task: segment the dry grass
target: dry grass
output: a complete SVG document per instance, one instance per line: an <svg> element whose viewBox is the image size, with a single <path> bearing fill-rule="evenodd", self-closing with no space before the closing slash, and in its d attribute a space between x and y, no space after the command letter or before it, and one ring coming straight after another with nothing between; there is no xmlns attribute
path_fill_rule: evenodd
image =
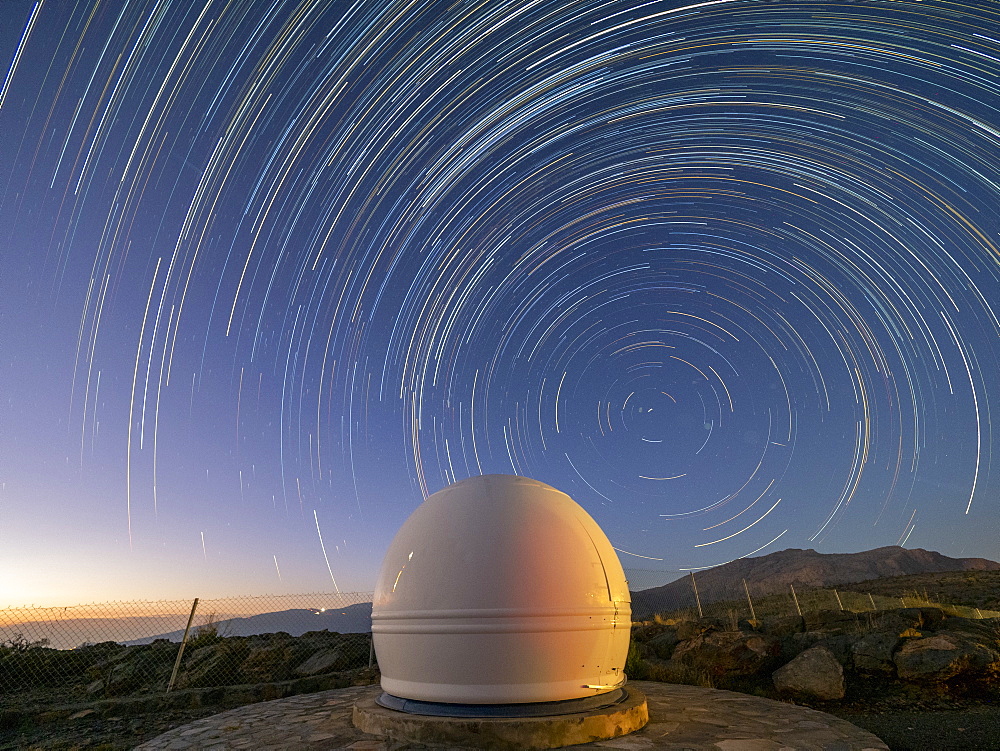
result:
<svg viewBox="0 0 1000 751"><path fill-rule="evenodd" d="M914 607L940 607L947 615L976 619L1000 617L1000 571L962 571L887 578L829 588L796 588L798 607L789 592L753 596L754 613L758 619L794 615L800 609L802 614L824 610L842 609L859 613ZM720 619L734 631L739 620L752 618L747 599L742 596L731 599L702 604L704 616ZM653 623L670 624L699 618L697 609L690 607L653 615Z"/></svg>
<svg viewBox="0 0 1000 751"><path fill-rule="evenodd" d="M954 571L877 579L843 586L844 590L905 599L908 607L914 601L942 603L987 611L1000 611L1000 571Z"/></svg>

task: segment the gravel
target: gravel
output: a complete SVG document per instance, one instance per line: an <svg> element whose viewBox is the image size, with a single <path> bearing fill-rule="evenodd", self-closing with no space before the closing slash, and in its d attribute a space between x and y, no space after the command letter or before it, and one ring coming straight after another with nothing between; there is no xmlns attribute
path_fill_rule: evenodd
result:
<svg viewBox="0 0 1000 751"><path fill-rule="evenodd" d="M894 751L997 751L1000 747L1000 705L977 705L950 710L920 711L898 711L879 713L868 713L842 710L830 712L878 736Z"/></svg>

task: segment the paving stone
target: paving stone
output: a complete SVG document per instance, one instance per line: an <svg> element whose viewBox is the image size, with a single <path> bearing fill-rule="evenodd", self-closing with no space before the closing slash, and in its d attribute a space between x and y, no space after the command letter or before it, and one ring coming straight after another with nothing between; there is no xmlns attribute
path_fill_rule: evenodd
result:
<svg viewBox="0 0 1000 751"><path fill-rule="evenodd" d="M644 751L647 749L656 749L656 744L651 739L631 736L627 736L593 743L592 745L599 748L604 748L623 749L627 751Z"/></svg>
<svg viewBox="0 0 1000 751"><path fill-rule="evenodd" d="M871 734L833 716L799 706L712 689L648 682L632 683L647 696L650 723L631 735L567 748L578 749L620 749L624 751L845 751L887 751L887 746ZM369 751L406 751L423 747L365 734L353 726L351 719L355 701L378 694L378 686L360 686L321 692L244 706L171 730L139 746L136 751L193 751L249 749L256 751L291 751L299 749ZM452 751L468 751L457 747Z"/></svg>
<svg viewBox="0 0 1000 751"><path fill-rule="evenodd" d="M772 740L756 739L731 739L719 741L715 745L721 751L779 751L783 748L782 744Z"/></svg>

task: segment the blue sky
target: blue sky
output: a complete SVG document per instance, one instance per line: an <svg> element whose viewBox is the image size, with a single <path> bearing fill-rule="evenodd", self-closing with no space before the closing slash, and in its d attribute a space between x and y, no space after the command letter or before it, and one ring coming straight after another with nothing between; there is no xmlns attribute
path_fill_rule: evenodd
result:
<svg viewBox="0 0 1000 751"><path fill-rule="evenodd" d="M946 2L587 2L509 4L276 2L5 3L0 39L0 565L0 601L14 604L370 589L391 536L424 496L474 473L522 473L568 492L601 523L627 567L675 572L790 547L841 553L898 543L958 556L998 557L996 442L990 426L998 395L1000 48L997 11Z"/></svg>

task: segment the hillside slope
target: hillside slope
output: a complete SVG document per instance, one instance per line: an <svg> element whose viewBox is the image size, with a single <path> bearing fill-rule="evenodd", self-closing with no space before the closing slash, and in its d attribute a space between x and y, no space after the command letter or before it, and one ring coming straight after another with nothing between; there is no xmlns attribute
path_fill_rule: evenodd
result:
<svg viewBox="0 0 1000 751"><path fill-rule="evenodd" d="M1000 570L965 570L960 571L936 572L870 580L843 586L844 590L894 597L921 597L936 602L1000 612Z"/></svg>
<svg viewBox="0 0 1000 751"><path fill-rule="evenodd" d="M249 636L282 632L296 637L311 631L326 630L339 633L366 633L371 631L372 602L366 602L345 607L318 611L314 609L296 609L267 613L241 618L230 618L216 622L214 626L221 636ZM127 645L149 644L159 638L180 642L183 636L183 629L123 643Z"/></svg>
<svg viewBox="0 0 1000 751"><path fill-rule="evenodd" d="M789 585L823 588L889 577L952 571L1000 571L1000 563L981 558L952 558L933 551L889 546L852 554L821 554L814 550L790 549L755 558L744 558L694 574L702 604L741 596L743 579L755 595L787 591ZM657 612L664 612L693 606L695 602L689 577L685 576L666 585L632 593L632 618L646 618Z"/></svg>

